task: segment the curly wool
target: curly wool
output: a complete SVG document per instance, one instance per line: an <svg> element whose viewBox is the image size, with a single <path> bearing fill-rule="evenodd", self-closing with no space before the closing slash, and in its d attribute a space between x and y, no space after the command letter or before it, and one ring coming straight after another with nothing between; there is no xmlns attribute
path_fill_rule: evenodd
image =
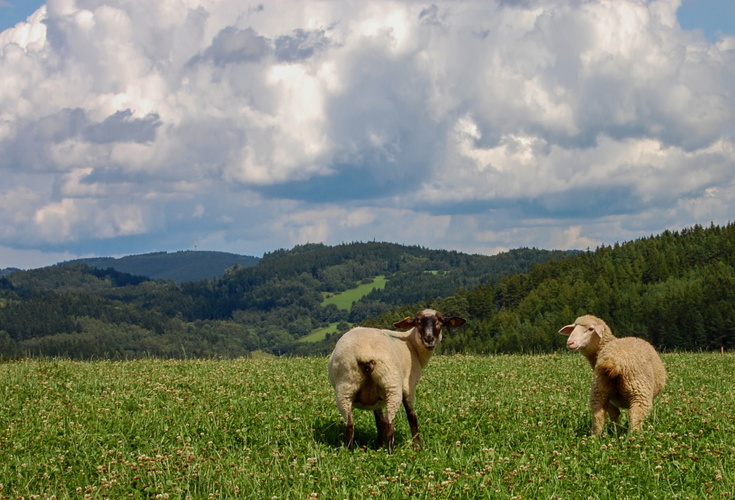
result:
<svg viewBox="0 0 735 500"><path fill-rule="evenodd" d="M601 319L591 315L578 317L573 325L569 325L561 329L559 333L570 334L568 346L582 345L577 349L585 355L593 368L594 374L590 397L590 406L593 416L593 434L599 435L604 427L606 412L617 426L621 409L629 409L629 424L631 432L639 430L653 406L653 401L662 391L666 382L666 370L658 354L652 345L643 339L634 337L616 338L606 323Z"/></svg>

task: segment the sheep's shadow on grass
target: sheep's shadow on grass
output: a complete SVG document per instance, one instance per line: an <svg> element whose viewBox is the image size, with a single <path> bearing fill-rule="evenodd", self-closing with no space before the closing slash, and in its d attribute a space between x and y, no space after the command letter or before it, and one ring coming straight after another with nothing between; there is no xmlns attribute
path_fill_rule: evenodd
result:
<svg viewBox="0 0 735 500"><path fill-rule="evenodd" d="M578 424L572 428L572 434L578 438L581 438L589 436L591 431L591 424Z"/></svg>
<svg viewBox="0 0 735 500"><path fill-rule="evenodd" d="M616 427L611 424L604 428L600 437L616 438L621 436L627 434L627 427ZM579 426L573 430L573 435L580 439L582 438L593 437L591 430L591 424L587 425Z"/></svg>
<svg viewBox="0 0 735 500"><path fill-rule="evenodd" d="M319 419L313 422L314 436L314 440L318 443L337 449L344 447L344 435L345 425L341 420L333 419ZM362 448L377 449L377 431L374 426L355 424L354 448L357 450ZM396 429L394 437L397 446L406 441L407 435L399 429Z"/></svg>
<svg viewBox="0 0 735 500"><path fill-rule="evenodd" d="M570 413L568 414L561 414L557 416L553 424L556 427L564 432L576 437L581 438L589 435L591 431L591 420L580 415L582 414Z"/></svg>
<svg viewBox="0 0 735 500"><path fill-rule="evenodd" d="M623 422L622 418L620 424L617 425L610 421L606 422L602 432L601 437L607 437L616 438L629 433L627 422ZM592 436L592 420L581 420L570 425L569 426L573 435L579 438L589 437Z"/></svg>

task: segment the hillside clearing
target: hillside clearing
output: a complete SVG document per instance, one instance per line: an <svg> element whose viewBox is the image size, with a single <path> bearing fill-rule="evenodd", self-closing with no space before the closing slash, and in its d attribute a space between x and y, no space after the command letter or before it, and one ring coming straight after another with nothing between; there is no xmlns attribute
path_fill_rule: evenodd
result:
<svg viewBox="0 0 735 500"><path fill-rule="evenodd" d="M372 291L378 289L383 289L388 281L385 276L377 276L371 282L362 284L354 288L338 293L334 294L326 292L322 292L324 299L321 305L325 307L331 303L341 309L349 311L354 303ZM305 336L298 339L298 342L305 343L318 342L324 340L328 334L333 334L338 332L338 328L339 322L333 322L327 326L315 330Z"/></svg>
<svg viewBox="0 0 735 500"><path fill-rule="evenodd" d="M325 339L327 334L336 333L339 322L334 322L326 327L320 328L312 332L305 336L298 339L299 342L316 342L321 341Z"/></svg>
<svg viewBox="0 0 735 500"><path fill-rule="evenodd" d="M375 289L381 290L385 287L387 280L385 276L377 276L370 282L361 284L354 288L339 293L333 294L326 292L322 292L324 299L320 305L325 306L333 304L339 308L345 310L350 310L353 303L357 301Z"/></svg>

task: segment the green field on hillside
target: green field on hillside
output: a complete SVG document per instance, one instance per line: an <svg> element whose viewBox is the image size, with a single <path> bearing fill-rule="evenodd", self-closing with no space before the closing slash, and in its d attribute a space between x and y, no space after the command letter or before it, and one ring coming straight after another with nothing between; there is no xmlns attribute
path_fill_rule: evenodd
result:
<svg viewBox="0 0 735 500"><path fill-rule="evenodd" d="M378 276L372 282L362 284L357 287L347 290L343 292L334 294L326 292L322 292L324 299L321 305L326 306L330 304L334 304L341 309L348 310L352 309L352 304L360 299L375 289L379 290L384 288L388 280L383 276ZM324 327L313 331L307 335L298 339L299 342L318 342L324 340L327 334L339 333L337 328L338 322L336 322ZM437 274L439 271L426 271L426 273L433 274Z"/></svg>
<svg viewBox="0 0 735 500"><path fill-rule="evenodd" d="M322 292L324 299L321 305L326 306L332 303L342 310L350 310L353 303L357 301L375 289L383 289L387 283L387 279L383 276L377 276L372 282L362 284L357 287L335 294ZM334 322L327 326L313 331L307 335L298 339L299 342L318 342L325 339L327 334L338 333L338 322Z"/></svg>
<svg viewBox="0 0 735 500"><path fill-rule="evenodd" d="M361 447L351 452L341 446L342 426L327 377L326 357L219 360L79 362L53 360L0 363L0 498L264 498L268 499L417 498L585 498L608 499L731 498L735 493L735 354L671 353L662 356L669 372L668 384L640 433L616 435L611 427L601 438L589 437L591 419L587 405L592 370L581 356L569 353L532 356L434 356L419 385L416 408L425 449L413 451L405 414L398 415L395 453L375 449L374 416L369 412L356 412L356 440Z"/></svg>
<svg viewBox="0 0 735 500"><path fill-rule="evenodd" d="M320 305L325 306L331 304L335 304L339 309L350 310L354 302L360 299L369 293L374 289L383 289L388 281L384 276L376 276L372 282L362 284L356 287L343 292L334 294L325 292L322 292L324 299Z"/></svg>
<svg viewBox="0 0 735 500"><path fill-rule="evenodd" d="M320 328L297 340L300 342L317 342L325 339L327 334L336 333L337 331L338 322L334 322L326 327Z"/></svg>

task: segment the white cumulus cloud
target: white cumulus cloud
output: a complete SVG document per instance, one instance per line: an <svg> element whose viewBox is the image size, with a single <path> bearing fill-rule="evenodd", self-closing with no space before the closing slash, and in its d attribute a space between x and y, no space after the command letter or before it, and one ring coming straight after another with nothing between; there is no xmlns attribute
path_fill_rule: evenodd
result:
<svg viewBox="0 0 735 500"><path fill-rule="evenodd" d="M264 2L172 0L50 0L27 21L0 33L0 244L0 257L28 248L56 255L171 250L193 245L254 255L300 243L381 240L482 253L515 247L578 248L625 240L669 228L733 220L735 188L735 39L723 35L713 42L678 25L676 0L400 1L278 1Z"/></svg>

